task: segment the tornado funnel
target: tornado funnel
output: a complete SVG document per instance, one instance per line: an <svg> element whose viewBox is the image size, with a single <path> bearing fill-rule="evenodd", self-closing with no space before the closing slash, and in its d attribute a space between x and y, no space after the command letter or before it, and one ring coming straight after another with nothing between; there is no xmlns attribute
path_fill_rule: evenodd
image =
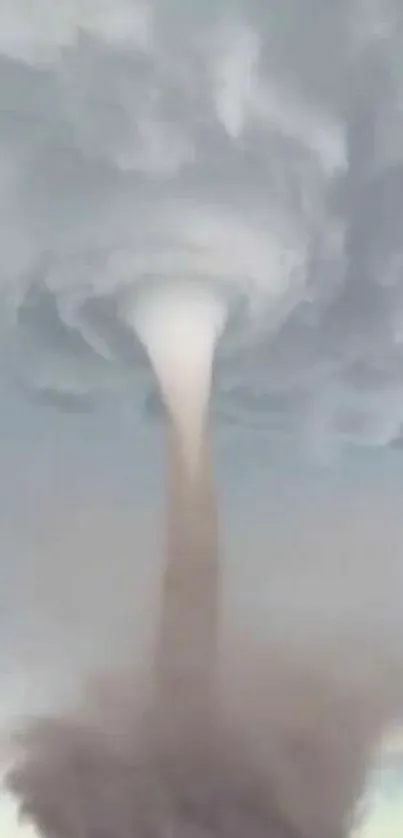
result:
<svg viewBox="0 0 403 838"><path fill-rule="evenodd" d="M157 640L155 707L162 709L158 716L178 734L180 730L189 742L189 728L200 731L208 717L214 692L218 639L219 577L217 512L212 475L207 428L207 418L215 343L224 324L225 314L221 301L200 286L174 284L144 296L134 311L133 324L146 349L158 380L169 418L167 432L168 488L167 557L163 577L160 627Z"/></svg>

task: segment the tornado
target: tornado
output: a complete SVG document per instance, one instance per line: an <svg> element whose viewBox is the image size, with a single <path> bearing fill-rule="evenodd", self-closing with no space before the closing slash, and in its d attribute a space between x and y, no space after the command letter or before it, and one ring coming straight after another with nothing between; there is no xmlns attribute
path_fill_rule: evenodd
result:
<svg viewBox="0 0 403 838"><path fill-rule="evenodd" d="M218 632L220 584L218 520L208 433L208 413L215 345L225 324L225 307L218 297L202 287L176 283L145 296L134 309L132 323L149 356L167 412L167 519L166 560L163 575L160 620L156 650L154 696L154 708L157 720L163 720L165 733L171 732L176 742L179 735L188 741L213 718L217 674Z"/></svg>
<svg viewBox="0 0 403 838"><path fill-rule="evenodd" d="M143 290L126 313L148 356L166 408L167 524L155 649L145 707L138 708L135 700L143 685L129 673L127 679L106 672L106 689L63 714L30 720L17 736L18 757L7 777L7 788L18 798L22 815L37 827L42 838L245 838L348 838L373 747L394 702L382 683L366 674L357 649L352 682L347 671L336 679L331 652L328 661L311 659L308 649L300 661L285 649L274 647L257 656L231 638L224 655L219 653L220 578L218 516L210 454L209 409L215 347L226 322L226 307L207 285L166 283ZM222 676L228 654L234 661Z"/></svg>

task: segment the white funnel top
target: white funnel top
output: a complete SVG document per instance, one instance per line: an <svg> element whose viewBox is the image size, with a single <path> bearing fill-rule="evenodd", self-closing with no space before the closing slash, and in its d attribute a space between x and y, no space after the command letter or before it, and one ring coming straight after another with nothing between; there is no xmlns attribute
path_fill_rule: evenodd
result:
<svg viewBox="0 0 403 838"><path fill-rule="evenodd" d="M215 296L210 288L190 283L180 282L160 286L143 295L138 301L131 315L130 320L147 351L160 385L161 393L168 411L182 439L189 464L193 469L196 463L210 395L213 357L216 342L225 324L226 310L222 300Z"/></svg>

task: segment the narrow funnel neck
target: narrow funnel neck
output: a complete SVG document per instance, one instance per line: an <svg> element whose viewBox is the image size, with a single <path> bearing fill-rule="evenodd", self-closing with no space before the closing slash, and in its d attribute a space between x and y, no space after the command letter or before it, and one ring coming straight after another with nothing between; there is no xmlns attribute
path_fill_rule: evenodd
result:
<svg viewBox="0 0 403 838"><path fill-rule="evenodd" d="M221 301L205 288L193 285L175 284L156 289L139 299L131 321L150 358L170 420L167 431L168 485L167 555L162 581L161 620L157 640L155 708L157 723L163 718L164 735L176 743L180 737L193 741L196 730L200 733L213 716L210 711L214 703L217 664L219 575L217 512L208 442L207 419L215 343L224 325L225 313Z"/></svg>

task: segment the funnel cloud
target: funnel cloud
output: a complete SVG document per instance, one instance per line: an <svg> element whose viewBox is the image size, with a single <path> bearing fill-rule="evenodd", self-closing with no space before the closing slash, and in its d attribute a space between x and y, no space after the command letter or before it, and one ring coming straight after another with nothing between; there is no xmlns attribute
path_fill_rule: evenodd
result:
<svg viewBox="0 0 403 838"><path fill-rule="evenodd" d="M213 356L215 345L225 323L225 303L202 284L196 285L184 282L173 284L165 283L153 292L145 291L135 307L131 318L136 331L145 347L158 380L162 396L171 419L178 432L177 444L184 449L190 468L194 467L200 455L200 449L210 394Z"/></svg>
<svg viewBox="0 0 403 838"><path fill-rule="evenodd" d="M202 714L211 710L208 706L213 698L217 651L219 575L217 514L207 438L207 417L215 343L223 326L225 313L219 300L202 287L179 284L161 288L141 301L134 313L134 325L149 355L166 406L168 419L168 482L167 563L163 577L161 622L158 640L155 705L158 721L175 715L179 723L176 736L190 713L196 716L190 720L190 727L198 725Z"/></svg>

